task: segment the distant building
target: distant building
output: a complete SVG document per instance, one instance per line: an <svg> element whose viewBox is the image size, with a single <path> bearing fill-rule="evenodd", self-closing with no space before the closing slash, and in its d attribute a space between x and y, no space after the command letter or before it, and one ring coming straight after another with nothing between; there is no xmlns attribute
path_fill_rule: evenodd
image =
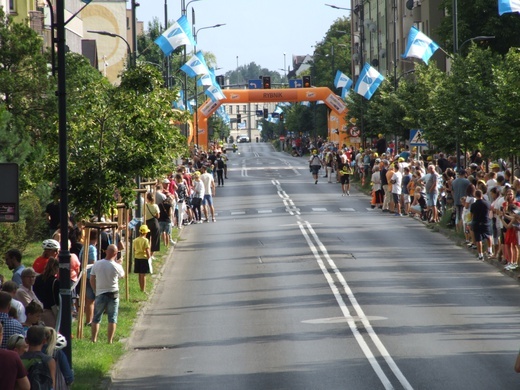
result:
<svg viewBox="0 0 520 390"><path fill-rule="evenodd" d="M288 79L292 79L298 77L303 73L310 71L311 67L312 59L311 55L305 54L307 55L293 55L292 60L293 65L293 69L289 71L288 76L287 74Z"/></svg>

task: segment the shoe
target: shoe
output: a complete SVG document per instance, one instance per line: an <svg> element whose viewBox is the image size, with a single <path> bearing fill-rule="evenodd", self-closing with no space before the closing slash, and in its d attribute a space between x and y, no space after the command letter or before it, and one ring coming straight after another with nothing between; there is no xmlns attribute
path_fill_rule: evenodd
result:
<svg viewBox="0 0 520 390"><path fill-rule="evenodd" d="M177 243L172 239L170 239L170 243L171 245L175 245Z"/></svg>
<svg viewBox="0 0 520 390"><path fill-rule="evenodd" d="M398 213L394 213L394 216L400 216L400 214Z"/></svg>
<svg viewBox="0 0 520 390"><path fill-rule="evenodd" d="M211 220L214 222L216 222L216 219L214 218Z"/></svg>
<svg viewBox="0 0 520 390"><path fill-rule="evenodd" d="M477 249L476 245L472 244L470 248L471 249Z"/></svg>
<svg viewBox="0 0 520 390"><path fill-rule="evenodd" d="M518 264L511 264L511 267L510 265L509 270L516 270L518 268Z"/></svg>
<svg viewBox="0 0 520 390"><path fill-rule="evenodd" d="M382 209L382 206L378 206L378 209Z"/></svg>
<svg viewBox="0 0 520 390"><path fill-rule="evenodd" d="M474 244L471 242L467 241L466 243L468 247L470 247Z"/></svg>
<svg viewBox="0 0 520 390"><path fill-rule="evenodd" d="M483 261L484 259L484 255L483 254L479 254L478 256L478 260L479 260Z"/></svg>
<svg viewBox="0 0 520 390"><path fill-rule="evenodd" d="M315 181L315 184L319 183L318 182L317 178Z"/></svg>
<svg viewBox="0 0 520 390"><path fill-rule="evenodd" d="M387 209L382 209L382 212L389 212L389 210Z"/></svg>
<svg viewBox="0 0 520 390"><path fill-rule="evenodd" d="M347 196L350 196L350 194L348 190L347 192Z"/></svg>
<svg viewBox="0 0 520 390"><path fill-rule="evenodd" d="M375 209L376 206L375 205L371 205L371 209Z"/></svg>

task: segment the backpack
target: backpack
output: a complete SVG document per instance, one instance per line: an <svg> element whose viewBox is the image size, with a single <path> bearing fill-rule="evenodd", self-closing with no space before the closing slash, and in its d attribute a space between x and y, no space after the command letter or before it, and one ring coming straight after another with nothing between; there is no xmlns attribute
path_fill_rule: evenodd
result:
<svg viewBox="0 0 520 390"><path fill-rule="evenodd" d="M48 365L48 364L44 362L42 358L36 357L37 358L25 359L21 359L28 372L28 377L30 384L31 390L51 390L53 387L53 382Z"/></svg>
<svg viewBox="0 0 520 390"><path fill-rule="evenodd" d="M225 164L224 163L223 159L221 158L220 157L217 161L217 168L220 169L224 169Z"/></svg>

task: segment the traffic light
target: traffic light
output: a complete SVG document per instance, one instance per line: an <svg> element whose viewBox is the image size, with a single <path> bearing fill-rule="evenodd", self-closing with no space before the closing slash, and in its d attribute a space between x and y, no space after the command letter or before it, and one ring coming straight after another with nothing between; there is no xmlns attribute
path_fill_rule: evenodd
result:
<svg viewBox="0 0 520 390"><path fill-rule="evenodd" d="M311 77L309 76L303 76L303 87L306 88L310 88L311 86Z"/></svg>
<svg viewBox="0 0 520 390"><path fill-rule="evenodd" d="M262 80L263 84L263 88L266 89L271 89L271 77L269 76L263 76Z"/></svg>
<svg viewBox="0 0 520 390"><path fill-rule="evenodd" d="M266 120L268 117L268 110L269 109L265 108L263 110L263 116Z"/></svg>
<svg viewBox="0 0 520 390"><path fill-rule="evenodd" d="M237 122L240 123L241 123L241 114L237 114Z"/></svg>
<svg viewBox="0 0 520 390"><path fill-rule="evenodd" d="M218 75L220 76L216 76L216 80L220 87L223 87L224 85L224 76L222 75Z"/></svg>

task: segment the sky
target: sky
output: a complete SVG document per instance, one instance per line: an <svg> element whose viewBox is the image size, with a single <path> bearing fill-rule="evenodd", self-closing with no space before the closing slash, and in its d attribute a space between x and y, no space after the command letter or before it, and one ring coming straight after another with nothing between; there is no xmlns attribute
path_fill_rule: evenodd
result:
<svg viewBox="0 0 520 390"><path fill-rule="evenodd" d="M195 9L196 29L219 24L227 24L218 28L199 30L197 38L197 49L215 54L217 61L217 67L222 68L217 74L223 74L236 68L254 62L261 67L284 74L283 69L292 68L292 55L312 54L314 50L312 46L323 40L331 24L337 19L348 15L349 11L335 9L324 5L326 3L345 8L350 8L350 0L205 0L195 1L190 4L186 0L188 21L192 22L192 8ZM164 24L164 5L167 1L168 19L175 22L181 15L181 0L141 0L137 11L137 19L144 22L145 30L149 22L156 16L162 25Z"/></svg>

